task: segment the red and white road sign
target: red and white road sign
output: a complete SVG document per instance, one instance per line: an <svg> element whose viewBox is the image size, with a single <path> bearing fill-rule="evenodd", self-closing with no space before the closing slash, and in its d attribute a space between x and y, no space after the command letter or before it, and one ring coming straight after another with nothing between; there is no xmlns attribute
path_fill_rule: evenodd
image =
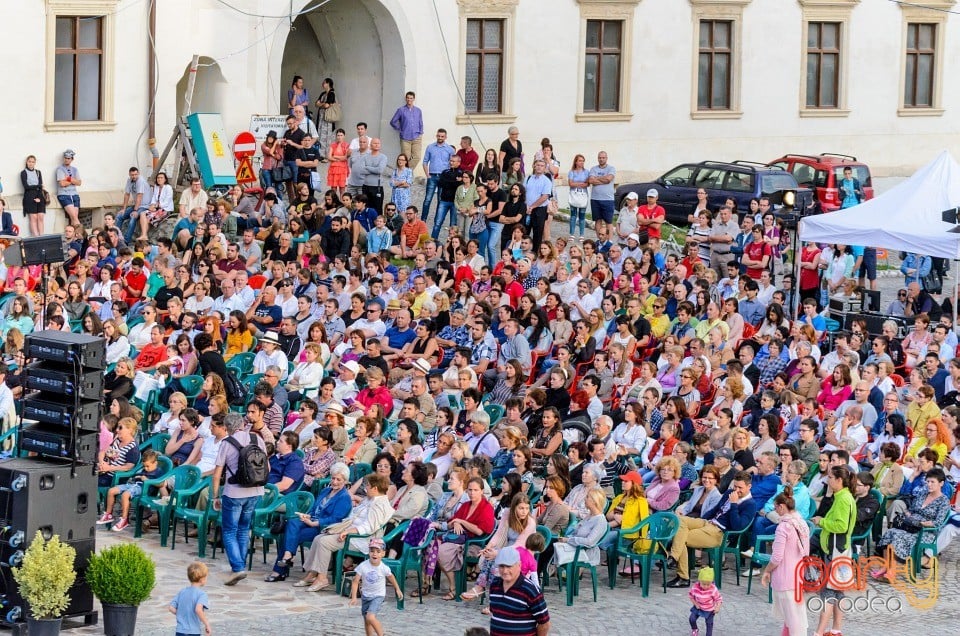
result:
<svg viewBox="0 0 960 636"><path fill-rule="evenodd" d="M243 131L236 136L234 140L234 155L237 160L241 160L255 155L257 149L255 136L249 131Z"/></svg>

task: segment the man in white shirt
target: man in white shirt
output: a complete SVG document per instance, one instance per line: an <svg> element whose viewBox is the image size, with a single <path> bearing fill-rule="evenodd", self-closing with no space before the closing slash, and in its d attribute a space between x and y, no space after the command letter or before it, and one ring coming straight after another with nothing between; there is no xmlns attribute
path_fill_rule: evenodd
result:
<svg viewBox="0 0 960 636"><path fill-rule="evenodd" d="M586 410L591 422L597 422L603 411L603 405L597 394L600 387L600 381L598 376L594 375L589 375L584 377L580 386L589 399Z"/></svg>
<svg viewBox="0 0 960 636"><path fill-rule="evenodd" d="M563 263L557 269L556 275L557 281L550 284L551 291L560 296L562 302L568 304L577 297L577 283L571 279L571 273Z"/></svg>
<svg viewBox="0 0 960 636"><path fill-rule="evenodd" d="M591 282L587 279L581 279L577 285L577 297L570 302L570 317L571 321L586 319L589 315L591 311L599 306L594 296L591 292Z"/></svg>
<svg viewBox="0 0 960 636"><path fill-rule="evenodd" d="M366 305L366 312L365 317L355 321L351 326L351 330L362 330L364 334L364 339L375 338L382 338L385 334L386 330L386 326L382 319L384 308L382 304L377 300L369 300Z"/></svg>
<svg viewBox="0 0 960 636"><path fill-rule="evenodd" d="M191 180L191 186L182 192L179 202L179 217L184 218L188 216L190 211L194 209L205 210L208 199L208 195L203 188L199 177L194 176Z"/></svg>
<svg viewBox="0 0 960 636"><path fill-rule="evenodd" d="M778 288L771 283L771 275L769 270L765 269L761 272L760 280L758 284L758 288L757 301L765 306L769 306L777 289ZM792 308L784 308L788 311Z"/></svg>
<svg viewBox="0 0 960 636"><path fill-rule="evenodd" d="M222 295L214 301L211 311L217 311L226 319L229 315L231 311L245 309L242 298L236 295L236 289L234 281L230 279L224 279L221 284Z"/></svg>
<svg viewBox="0 0 960 636"><path fill-rule="evenodd" d="M370 139L367 135L367 124L364 122L360 122L356 124L357 137L350 141L349 148L352 155L361 154L370 154ZM364 149L361 153L360 146L360 141L361 139L365 140Z"/></svg>
<svg viewBox="0 0 960 636"><path fill-rule="evenodd" d="M490 421L489 415L482 410L478 410L471 416L470 427L470 432L463 438L473 455L483 455L491 459L500 451L500 444L495 435L489 431Z"/></svg>
<svg viewBox="0 0 960 636"><path fill-rule="evenodd" d="M638 211L638 194L635 192L629 192L626 196L624 202L624 206L619 213L616 229L620 241L625 242L630 234L637 233L638 229L637 215Z"/></svg>
<svg viewBox="0 0 960 636"><path fill-rule="evenodd" d="M356 378L360 371L360 366L358 362L352 360L345 363L340 363L339 368L340 372L335 385L333 397L337 403L342 404L346 401L355 399L359 392L356 382Z"/></svg>
<svg viewBox="0 0 960 636"><path fill-rule="evenodd" d="M254 373L265 373L268 366L277 366L281 371L281 380L286 379L289 368L289 364L287 359L280 347L279 337L276 332L270 331L264 331L260 337L260 341L261 349L254 358L253 367Z"/></svg>

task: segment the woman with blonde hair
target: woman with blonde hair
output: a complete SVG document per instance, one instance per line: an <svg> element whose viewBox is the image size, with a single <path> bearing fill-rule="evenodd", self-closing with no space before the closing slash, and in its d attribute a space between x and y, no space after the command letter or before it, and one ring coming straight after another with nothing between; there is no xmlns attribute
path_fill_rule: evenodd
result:
<svg viewBox="0 0 960 636"><path fill-rule="evenodd" d="M679 480L681 476L681 466L679 461L671 455L662 457L656 466L655 476L646 489L647 502L652 510L661 511L669 510L679 499L680 491Z"/></svg>

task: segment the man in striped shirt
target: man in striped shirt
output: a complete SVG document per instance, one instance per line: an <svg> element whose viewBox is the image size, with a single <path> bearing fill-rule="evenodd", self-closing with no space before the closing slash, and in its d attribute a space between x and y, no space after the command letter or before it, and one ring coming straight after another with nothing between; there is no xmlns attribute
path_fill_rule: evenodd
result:
<svg viewBox="0 0 960 636"><path fill-rule="evenodd" d="M544 636L550 632L550 618L542 592L537 585L521 575L520 555L516 547L509 546L500 550L495 561L499 576L493 579L489 591L491 619L490 624L490 636Z"/></svg>

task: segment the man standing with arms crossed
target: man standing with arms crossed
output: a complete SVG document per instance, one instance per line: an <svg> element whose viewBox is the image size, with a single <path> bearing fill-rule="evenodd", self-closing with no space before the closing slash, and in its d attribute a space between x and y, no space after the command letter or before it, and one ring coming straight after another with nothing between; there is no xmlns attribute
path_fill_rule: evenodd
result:
<svg viewBox="0 0 960 636"><path fill-rule="evenodd" d="M392 118L390 124L392 128L398 132L400 139L401 153L405 154L409 159L408 165L415 169L420 160L422 152L423 119L421 109L414 104L416 96L413 91L408 91L405 96L405 105L398 108Z"/></svg>
<svg viewBox="0 0 960 636"><path fill-rule="evenodd" d="M606 151L599 151L598 156L598 164L589 170L587 182L591 186L590 203L593 219L596 224L602 221L606 224L612 223L614 212L614 181L616 174L616 169L607 163L608 157Z"/></svg>

